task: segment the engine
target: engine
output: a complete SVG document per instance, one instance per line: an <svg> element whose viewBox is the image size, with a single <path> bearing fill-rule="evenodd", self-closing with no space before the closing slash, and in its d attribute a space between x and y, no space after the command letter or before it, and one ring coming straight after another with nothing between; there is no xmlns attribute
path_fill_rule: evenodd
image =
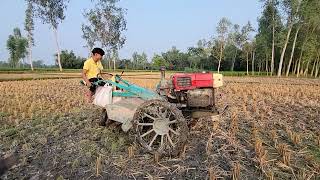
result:
<svg viewBox="0 0 320 180"><path fill-rule="evenodd" d="M161 80L158 86L157 85L157 90L159 94L166 97L169 102L177 104L177 106L186 110L208 110L210 111L215 110L215 89L223 85L222 76L221 74L217 74L205 72L201 73L178 73L171 75L170 79L168 80L165 79L165 70L161 68Z"/></svg>

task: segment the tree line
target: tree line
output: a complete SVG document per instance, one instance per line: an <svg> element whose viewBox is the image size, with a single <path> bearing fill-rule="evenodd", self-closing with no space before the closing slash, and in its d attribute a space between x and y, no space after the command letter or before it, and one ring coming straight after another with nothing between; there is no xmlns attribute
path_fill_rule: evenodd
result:
<svg viewBox="0 0 320 180"><path fill-rule="evenodd" d="M286 76L293 75L318 77L320 66L320 1L316 0L259 0L264 9L258 20L258 26L255 30L249 22L242 25L231 22L226 16L220 19L211 38L199 40L195 46L188 48L185 52L173 47L165 52L148 57L144 52L140 53L134 52L131 58L121 60L117 54L124 44L126 39L122 34L126 29L125 10L117 5L120 0L92 0L95 6L83 14L86 20L81 27L83 33L82 37L86 43L85 47L90 50L95 46L100 46L107 51L103 64L110 69L120 68L125 69L157 69L161 66L165 66L169 69L176 70L200 70L227 71L244 71L249 75L258 72L265 72L269 75ZM27 4L25 27L27 38L22 37L19 29L14 29L13 35L9 36L7 47L10 53L10 60L13 66L18 66L20 61L28 55L30 65L32 69L32 47L35 43L33 37L34 24L32 19L39 18L45 23L50 24L55 36L57 51L55 55L56 63L59 68L80 68L85 58L77 57L72 51L60 50L57 34L58 26L64 19L68 0L26 0Z"/></svg>

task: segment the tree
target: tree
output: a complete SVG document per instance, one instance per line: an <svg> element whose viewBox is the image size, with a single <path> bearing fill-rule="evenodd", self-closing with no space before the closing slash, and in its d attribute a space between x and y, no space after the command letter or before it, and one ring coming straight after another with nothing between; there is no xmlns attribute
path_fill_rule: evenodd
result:
<svg viewBox="0 0 320 180"><path fill-rule="evenodd" d="M252 53L251 52L252 56L252 75L254 75L255 69L255 61L256 47L256 39L252 40L250 47L251 45L251 49Z"/></svg>
<svg viewBox="0 0 320 180"><path fill-rule="evenodd" d="M96 41L100 42L103 48L107 49L107 52L111 52L114 56L117 52L123 46L125 42L125 38L122 34L126 29L126 22L124 17L125 13L125 9L117 6L116 3L120 0L96 0L97 2L94 8L84 14L85 18L87 18L89 25L82 25L84 32L83 37L87 42L88 46L91 46ZM113 59L114 63L114 71L115 69L115 59Z"/></svg>
<svg viewBox="0 0 320 180"><path fill-rule="evenodd" d="M76 56L73 51L63 50L62 49L60 56L61 64L64 68L71 69L81 69L85 60L85 58L77 57ZM55 54L56 63L58 63L57 56L57 54Z"/></svg>
<svg viewBox="0 0 320 180"><path fill-rule="evenodd" d="M130 59L123 59L119 61L119 65L118 68L121 69L127 69L132 68L132 63Z"/></svg>
<svg viewBox="0 0 320 180"><path fill-rule="evenodd" d="M234 54L232 58L232 61L230 70L233 71L234 71L234 67L236 59L238 53L238 49L242 48L241 47L241 39L240 26L238 24L234 24L236 25L233 25L233 29L232 30L229 34L229 39L230 47L234 47L231 49L234 49Z"/></svg>
<svg viewBox="0 0 320 180"><path fill-rule="evenodd" d="M248 76L249 74L249 55L252 50L251 44L249 42L245 42L245 44L244 44L242 49L245 54L246 58L246 70Z"/></svg>
<svg viewBox="0 0 320 180"><path fill-rule="evenodd" d="M143 52L142 54L138 54L137 52L134 52L132 56L134 69L146 69L147 63L148 63L147 59L147 55Z"/></svg>
<svg viewBox="0 0 320 180"><path fill-rule="evenodd" d="M199 46L199 45L198 43L198 47L189 47L188 50L187 55L188 53L188 60L190 63L190 68L197 69L202 68L198 65L200 65L201 60L206 58L206 53L203 47L204 46Z"/></svg>
<svg viewBox="0 0 320 180"><path fill-rule="evenodd" d="M286 73L286 77L288 77L290 70L294 54L295 50L296 44L297 39L300 28L300 25L299 28L298 26L295 34L293 43L290 57L288 64Z"/></svg>
<svg viewBox="0 0 320 180"><path fill-rule="evenodd" d="M157 69L158 69L162 66L168 67L169 65L169 64L161 55L155 54L153 58L152 59L152 66Z"/></svg>
<svg viewBox="0 0 320 180"><path fill-rule="evenodd" d="M188 61L188 57L187 53L180 52L174 45L171 49L166 52L162 53L162 56L166 61L169 65L170 66L169 69L180 70L184 70L184 68L189 67L191 63L192 62Z"/></svg>
<svg viewBox="0 0 320 180"><path fill-rule="evenodd" d="M9 35L9 37L7 41L7 49L9 50L10 56L9 63L14 67L18 67L19 65L20 60L26 56L27 52L28 40L22 36L19 28L15 28L13 31L13 35Z"/></svg>
<svg viewBox="0 0 320 180"><path fill-rule="evenodd" d="M285 13L286 11L287 21L287 27L288 29L284 44L283 46L278 69L277 76L280 77L281 75L283 63L285 55L285 54L289 40L291 33L293 27L296 22L297 18L300 8L301 2L304 0L283 0L282 3L284 11Z"/></svg>
<svg viewBox="0 0 320 180"><path fill-rule="evenodd" d="M57 33L59 23L60 23L65 19L65 15L64 11L66 10L68 1L70 0L28 0L29 2L34 4L36 6L37 16L41 19L43 23L49 24L53 30L57 49L57 58L60 71L62 71L62 68L60 60L60 48L58 38L58 31Z"/></svg>
<svg viewBox="0 0 320 180"><path fill-rule="evenodd" d="M31 67L32 72L33 70L32 55L32 46L34 46L34 40L33 36L34 24L33 18L34 14L33 15L34 8L32 3L30 2L28 2L28 5L25 13L26 17L25 18L25 22L24 27L25 25L25 30L27 31L28 47L29 62Z"/></svg>
<svg viewBox="0 0 320 180"><path fill-rule="evenodd" d="M279 42L280 33L278 33L282 31L282 26L280 14L278 8L279 4L279 0L262 0L265 2L264 5L264 9L262 13L262 16L258 19L259 27L258 26L257 43L258 47L257 50L260 50L260 48L263 48L264 53L266 57L271 57L270 64L270 69L271 77L273 74L275 65L276 47L276 46ZM266 60L266 69L268 72L268 64L269 60L267 59ZM270 52L271 56L269 54Z"/></svg>
<svg viewBox="0 0 320 180"><path fill-rule="evenodd" d="M143 52L140 56L139 59L139 64L142 65L142 66L144 70L148 67L147 66L148 61L146 53Z"/></svg>
<svg viewBox="0 0 320 180"><path fill-rule="evenodd" d="M138 69L138 60L139 56L138 58L139 54L136 52L135 51L132 55L133 63L133 69Z"/></svg>
<svg viewBox="0 0 320 180"><path fill-rule="evenodd" d="M83 34L82 37L86 42L87 44L84 46L87 47L89 50L90 53L91 51L92 50L94 46L96 41L97 41L97 37L95 33L96 32L93 32L89 26L82 24L82 25L81 29Z"/></svg>
<svg viewBox="0 0 320 180"><path fill-rule="evenodd" d="M249 53L250 53L252 48L251 47L249 40L250 40L250 33L255 30L252 27L250 22L249 22L244 26L243 27L241 31L241 43L242 51L246 53L247 70L247 75L249 75Z"/></svg>
<svg viewBox="0 0 320 180"><path fill-rule="evenodd" d="M220 20L216 29L218 36L217 41L219 45L219 57L218 68L218 72L219 74L222 58L223 60L225 45L226 47L226 42L229 29L231 25L231 22L225 17Z"/></svg>

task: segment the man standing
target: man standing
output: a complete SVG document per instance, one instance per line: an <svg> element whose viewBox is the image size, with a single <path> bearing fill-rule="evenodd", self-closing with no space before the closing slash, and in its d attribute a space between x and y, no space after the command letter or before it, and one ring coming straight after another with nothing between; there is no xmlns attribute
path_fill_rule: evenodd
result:
<svg viewBox="0 0 320 180"><path fill-rule="evenodd" d="M101 61L105 53L104 52L101 48L95 48L92 50L92 54L91 58L87 59L84 63L82 74L82 77L90 91L89 90L88 95L89 101L93 100L92 99L93 94L94 94L97 87L97 86L93 83L103 79L101 78L103 67ZM105 83L98 84L102 86L105 85L103 84Z"/></svg>

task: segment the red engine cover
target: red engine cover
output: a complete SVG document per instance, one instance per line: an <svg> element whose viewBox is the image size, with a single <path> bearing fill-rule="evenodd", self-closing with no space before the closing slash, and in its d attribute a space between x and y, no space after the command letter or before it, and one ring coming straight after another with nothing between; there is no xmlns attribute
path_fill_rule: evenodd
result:
<svg viewBox="0 0 320 180"><path fill-rule="evenodd" d="M172 79L175 90L179 90L177 91L184 90L189 90L198 88L213 87L213 74L211 73L177 73L172 76Z"/></svg>

